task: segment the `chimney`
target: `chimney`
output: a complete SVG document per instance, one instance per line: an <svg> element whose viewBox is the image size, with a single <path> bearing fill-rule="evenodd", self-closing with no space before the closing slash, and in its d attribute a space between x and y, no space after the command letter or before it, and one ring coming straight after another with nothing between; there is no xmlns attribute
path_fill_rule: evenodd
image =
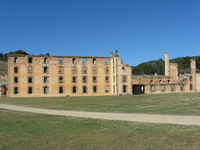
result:
<svg viewBox="0 0 200 150"><path fill-rule="evenodd" d="M169 76L169 61L168 52L165 52L165 76Z"/></svg>
<svg viewBox="0 0 200 150"><path fill-rule="evenodd" d="M196 83L197 85L196 80L196 59L191 59L190 70L191 68L191 81L193 85L192 84L192 89L190 90L196 91Z"/></svg>

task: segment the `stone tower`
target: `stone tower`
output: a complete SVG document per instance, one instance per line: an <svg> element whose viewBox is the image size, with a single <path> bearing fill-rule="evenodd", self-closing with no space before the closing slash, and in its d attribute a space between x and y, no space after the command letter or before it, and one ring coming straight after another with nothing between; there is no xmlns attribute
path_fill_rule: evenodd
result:
<svg viewBox="0 0 200 150"><path fill-rule="evenodd" d="M169 76L169 57L167 52L165 52L165 76Z"/></svg>
<svg viewBox="0 0 200 150"><path fill-rule="evenodd" d="M193 86L192 90L195 91L196 91L196 60L194 59L189 60L191 61L190 68L191 72L191 76L192 88Z"/></svg>

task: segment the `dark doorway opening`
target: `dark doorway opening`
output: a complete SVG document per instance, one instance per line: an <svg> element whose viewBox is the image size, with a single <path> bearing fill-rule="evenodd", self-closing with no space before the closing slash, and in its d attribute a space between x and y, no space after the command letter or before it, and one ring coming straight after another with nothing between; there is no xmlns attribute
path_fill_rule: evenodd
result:
<svg viewBox="0 0 200 150"><path fill-rule="evenodd" d="M144 94L145 92L145 86L143 85L133 85L132 90L133 90L132 93L135 94Z"/></svg>

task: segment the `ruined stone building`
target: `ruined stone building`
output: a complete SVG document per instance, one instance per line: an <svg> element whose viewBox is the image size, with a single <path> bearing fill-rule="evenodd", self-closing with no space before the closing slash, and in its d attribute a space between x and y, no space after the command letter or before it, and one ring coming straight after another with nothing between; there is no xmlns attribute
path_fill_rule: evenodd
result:
<svg viewBox="0 0 200 150"><path fill-rule="evenodd" d="M9 55L8 62L8 97L46 97L69 96L89 96L112 95L130 95L135 94L158 93L194 92L200 90L200 74L196 74L196 67L195 60L191 60L191 75L178 75L178 64L169 63L168 54L165 53L165 76L132 76L132 67L124 64L116 51L109 57L63 56L32 55Z"/></svg>
<svg viewBox="0 0 200 150"><path fill-rule="evenodd" d="M8 78L7 74L0 74L0 97L7 96L8 88L7 90L8 83L7 85Z"/></svg>
<svg viewBox="0 0 200 150"><path fill-rule="evenodd" d="M133 90L133 94L152 93L165 93L194 92L200 92L200 74L197 74L196 71L196 63L195 59L192 59L191 62L191 73L189 74L178 75L178 64L174 63L169 63L168 53L165 53L165 75L153 75L155 76L145 75L133 76L132 80Z"/></svg>
<svg viewBox="0 0 200 150"><path fill-rule="evenodd" d="M46 56L24 55L10 55L8 62L8 75L9 77L8 96L13 97L25 97L68 96L105 95L132 94L132 85L131 87L132 71L131 66L123 64L121 60L116 51L111 57L91 57L69 56L51 56L53 57Z"/></svg>

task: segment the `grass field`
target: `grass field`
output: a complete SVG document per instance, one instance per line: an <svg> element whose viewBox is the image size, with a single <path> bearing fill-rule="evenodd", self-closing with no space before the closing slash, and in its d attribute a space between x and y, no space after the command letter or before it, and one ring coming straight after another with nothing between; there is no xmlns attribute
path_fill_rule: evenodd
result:
<svg viewBox="0 0 200 150"><path fill-rule="evenodd" d="M27 106L43 108L63 110L89 111L98 112L104 112L137 113L160 114L184 115L200 115L200 93L184 93L183 95L177 94L162 94L140 95L114 96L103 96L91 97L93 96L87 97L67 97L35 98L5 98L7 97L0 98L0 103L13 104Z"/></svg>
<svg viewBox="0 0 200 150"><path fill-rule="evenodd" d="M44 115L35 114L11 111L0 109L0 150L29 150L27 149L38 150L134 150L196 150L200 149L200 127L198 126L167 125L161 124L149 124L128 122L95 120L68 117Z"/></svg>

